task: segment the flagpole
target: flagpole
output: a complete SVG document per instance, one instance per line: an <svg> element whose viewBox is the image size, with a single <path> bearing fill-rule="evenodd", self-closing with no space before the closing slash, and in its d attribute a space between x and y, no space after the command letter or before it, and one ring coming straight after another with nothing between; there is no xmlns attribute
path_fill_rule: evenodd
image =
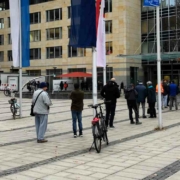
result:
<svg viewBox="0 0 180 180"><path fill-rule="evenodd" d="M93 66L92 70L93 76L92 82L93 86L93 105L97 104L97 69L96 64L97 66L96 62L97 64L96 59L96 55L97 57L96 53L96 49L97 48L93 47ZM95 116L95 112L94 110L94 114Z"/></svg>
<svg viewBox="0 0 180 180"><path fill-rule="evenodd" d="M22 36L21 21L21 0L19 0L19 13L20 25L19 23L20 27L20 46L19 50L20 48L20 52L19 67L19 101L20 105L19 114L21 119L22 117Z"/></svg>
<svg viewBox="0 0 180 180"><path fill-rule="evenodd" d="M159 129L162 129L163 128L162 115L162 111L161 107L162 109L161 94L161 57L160 42L160 17L159 6L157 6L156 9L156 27L157 27L156 29L157 33L156 31L157 35L157 67L158 83L158 112L159 116L158 117Z"/></svg>

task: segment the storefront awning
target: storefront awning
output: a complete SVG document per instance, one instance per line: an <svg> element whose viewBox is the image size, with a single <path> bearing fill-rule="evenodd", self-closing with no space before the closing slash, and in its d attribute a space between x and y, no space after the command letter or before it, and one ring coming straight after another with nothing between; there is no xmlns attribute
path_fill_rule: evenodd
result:
<svg viewBox="0 0 180 180"><path fill-rule="evenodd" d="M118 57L123 58L132 59L141 60L152 61L156 61L157 59L157 53L153 53L151 54L147 54L131 55L118 55ZM168 61L173 59L180 60L180 52L170 52L166 53L161 53L161 60L164 61Z"/></svg>

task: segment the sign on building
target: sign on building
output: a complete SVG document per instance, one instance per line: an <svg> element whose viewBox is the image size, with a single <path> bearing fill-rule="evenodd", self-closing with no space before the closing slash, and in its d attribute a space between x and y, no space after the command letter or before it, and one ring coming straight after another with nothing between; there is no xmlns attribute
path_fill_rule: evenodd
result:
<svg viewBox="0 0 180 180"><path fill-rule="evenodd" d="M144 0L144 6L159 6L160 4L160 0Z"/></svg>

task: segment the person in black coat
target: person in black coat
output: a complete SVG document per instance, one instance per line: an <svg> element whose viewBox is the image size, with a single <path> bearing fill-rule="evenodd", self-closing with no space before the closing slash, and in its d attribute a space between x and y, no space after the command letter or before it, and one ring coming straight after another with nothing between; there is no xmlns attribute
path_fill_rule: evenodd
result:
<svg viewBox="0 0 180 180"><path fill-rule="evenodd" d="M169 88L167 84L166 80L164 80L163 85L164 92L163 95L163 107L166 108L167 108L167 101L169 92Z"/></svg>
<svg viewBox="0 0 180 180"><path fill-rule="evenodd" d="M62 82L61 80L59 87L60 85L61 92L63 90L64 86L63 80Z"/></svg>
<svg viewBox="0 0 180 180"><path fill-rule="evenodd" d="M142 124L143 123L139 122L139 117L136 101L137 96L138 98L138 94L136 90L135 89L133 84L130 84L126 90L125 88L125 97L127 101L127 105L129 110L129 116L130 122L131 124L135 124L135 122L134 122L132 114L133 114L133 110L134 110L136 122L136 125Z"/></svg>
<svg viewBox="0 0 180 180"><path fill-rule="evenodd" d="M109 123L110 128L114 128L114 125L113 124L115 112L117 99L118 98L120 97L120 94L117 83L115 82L115 78L113 78L106 84L108 85L105 85L101 91L101 96L107 101L111 101L111 102L106 104L106 125L107 127ZM111 114L110 119L110 123L109 120L109 115Z"/></svg>
<svg viewBox="0 0 180 180"><path fill-rule="evenodd" d="M156 111L155 107L156 99L156 93L151 81L148 81L147 84L148 88L147 91L147 101L149 105L149 111L150 117L148 118L156 118Z"/></svg>
<svg viewBox="0 0 180 180"><path fill-rule="evenodd" d="M138 110L138 114L139 116L139 111L140 103L142 105L143 115L143 116L141 117L146 118L145 111L145 101L147 94L147 90L145 86L143 85L142 81L139 81L139 84L135 87L137 88L135 88L138 94L137 100Z"/></svg>

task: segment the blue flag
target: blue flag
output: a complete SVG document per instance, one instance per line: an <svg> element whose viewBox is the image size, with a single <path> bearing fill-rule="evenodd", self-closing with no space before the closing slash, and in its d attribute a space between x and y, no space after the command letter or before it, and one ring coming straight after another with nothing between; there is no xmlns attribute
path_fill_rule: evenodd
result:
<svg viewBox="0 0 180 180"><path fill-rule="evenodd" d="M144 6L159 6L160 4L159 0L144 0Z"/></svg>
<svg viewBox="0 0 180 180"><path fill-rule="evenodd" d="M72 11L71 18L71 23L70 40L69 45L75 47L87 48L96 47L96 15L95 0L71 0L71 13Z"/></svg>
<svg viewBox="0 0 180 180"><path fill-rule="evenodd" d="M29 0L21 0L21 29L22 45L22 67L26 67L30 66L30 22L29 5Z"/></svg>

